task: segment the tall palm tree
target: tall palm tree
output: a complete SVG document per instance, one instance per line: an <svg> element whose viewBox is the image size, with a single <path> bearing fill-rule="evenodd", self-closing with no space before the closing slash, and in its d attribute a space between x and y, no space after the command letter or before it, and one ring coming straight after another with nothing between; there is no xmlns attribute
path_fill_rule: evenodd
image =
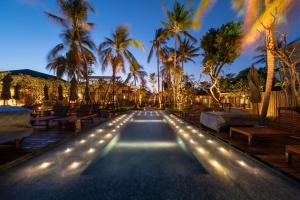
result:
<svg viewBox="0 0 300 200"><path fill-rule="evenodd" d="M201 54L197 53L200 49L199 47L195 47L195 42L192 42L186 38L184 40L180 42L180 45L178 51L178 59L180 63L181 61L181 65L183 72L184 70L184 63L191 62L195 63L194 58L199 56Z"/></svg>
<svg viewBox="0 0 300 200"><path fill-rule="evenodd" d="M173 68L176 69L177 63L177 44L179 35L181 34L189 38L194 41L196 41L194 37L188 33L188 30L192 28L193 22L194 11L188 9L186 5L180 3L176 0L173 6L172 10L166 10L167 20L169 21L163 22L165 21L161 22L165 29L164 34L169 37L172 36L174 40L173 53ZM173 101L175 107L176 105L176 92L174 80L173 81Z"/></svg>
<svg viewBox="0 0 300 200"><path fill-rule="evenodd" d="M161 28L156 30L154 39L151 42L152 45L148 56L148 63L150 63L151 59L153 56L154 51L156 51L157 65L157 75L158 79L157 83L157 87L158 95L160 92L160 52L163 44L164 46L166 43L164 36L164 30ZM159 94L159 101L161 107L161 98Z"/></svg>
<svg viewBox="0 0 300 200"><path fill-rule="evenodd" d="M142 42L138 40L130 38L130 35L128 27L123 25L117 27L115 31L110 38L106 38L99 46L98 51L100 59L102 63L102 71L106 70L109 65L112 69L112 81L113 85L112 90L113 100L112 100L114 108L115 101L114 99L115 93L115 82L116 74L121 71L125 72L125 60L133 66L139 66L138 62L134 56L128 49L132 46L144 50L144 46Z"/></svg>
<svg viewBox="0 0 300 200"><path fill-rule="evenodd" d="M51 51L52 57L60 57L56 55L64 51L72 52L71 56L73 56L76 63L77 79L79 82L82 73L86 81L86 90L89 86L88 73L89 75L89 66L96 61L95 57L92 52L95 48L94 44L90 38L89 33L93 26L93 23L87 22L88 12L94 12L94 10L87 0L56 0L61 14L61 16L49 12L45 12L48 17L62 26L65 29L61 35L63 39L64 43L59 44L54 47Z"/></svg>

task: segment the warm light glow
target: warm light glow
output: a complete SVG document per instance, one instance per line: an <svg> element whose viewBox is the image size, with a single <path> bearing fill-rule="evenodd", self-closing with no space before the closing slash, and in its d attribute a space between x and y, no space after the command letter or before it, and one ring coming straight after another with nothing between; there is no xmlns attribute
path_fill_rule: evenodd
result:
<svg viewBox="0 0 300 200"><path fill-rule="evenodd" d="M190 141L191 144L195 144L195 142L192 138Z"/></svg>
<svg viewBox="0 0 300 200"><path fill-rule="evenodd" d="M207 140L208 143L212 144L215 143L211 140Z"/></svg>
<svg viewBox="0 0 300 200"><path fill-rule="evenodd" d="M243 167L246 167L247 166L245 162L240 160L237 161L238 163L239 164Z"/></svg>
<svg viewBox="0 0 300 200"><path fill-rule="evenodd" d="M105 138L111 138L113 136L111 135L113 134L109 133L105 135Z"/></svg>
<svg viewBox="0 0 300 200"><path fill-rule="evenodd" d="M98 129L99 134L100 133L103 132L103 129Z"/></svg>
<svg viewBox="0 0 300 200"><path fill-rule="evenodd" d="M64 152L64 153L68 153L72 151L72 149L71 148L67 148Z"/></svg>
<svg viewBox="0 0 300 200"><path fill-rule="evenodd" d="M197 147L197 151L202 154L205 154L207 152L201 147Z"/></svg>
<svg viewBox="0 0 300 200"><path fill-rule="evenodd" d="M177 146L177 143L173 142L146 142L140 141L142 142L120 142L118 143L118 147L129 148L172 148Z"/></svg>
<svg viewBox="0 0 300 200"><path fill-rule="evenodd" d="M90 148L87 152L89 154L91 154L95 152L95 149L94 148Z"/></svg>
<svg viewBox="0 0 300 200"><path fill-rule="evenodd" d="M193 129L192 132L195 133L198 131L195 129Z"/></svg>
<svg viewBox="0 0 300 200"><path fill-rule="evenodd" d="M81 163L79 162L75 162L77 161L74 162L69 165L69 169L73 170L78 168L79 167Z"/></svg>
<svg viewBox="0 0 300 200"><path fill-rule="evenodd" d="M100 141L97 143L102 144L106 141L102 140L98 140Z"/></svg>
<svg viewBox="0 0 300 200"><path fill-rule="evenodd" d="M83 140L80 141L80 144L83 144L87 141L83 139Z"/></svg>
<svg viewBox="0 0 300 200"><path fill-rule="evenodd" d="M197 135L200 137L204 137L204 135L200 133L200 134Z"/></svg>
<svg viewBox="0 0 300 200"><path fill-rule="evenodd" d="M44 169L48 168L51 164L50 162L43 162L39 167L39 169Z"/></svg>
<svg viewBox="0 0 300 200"><path fill-rule="evenodd" d="M95 137L95 134L90 134L90 137Z"/></svg>
<svg viewBox="0 0 300 200"><path fill-rule="evenodd" d="M113 124L114 123L109 123L108 126L112 126Z"/></svg>

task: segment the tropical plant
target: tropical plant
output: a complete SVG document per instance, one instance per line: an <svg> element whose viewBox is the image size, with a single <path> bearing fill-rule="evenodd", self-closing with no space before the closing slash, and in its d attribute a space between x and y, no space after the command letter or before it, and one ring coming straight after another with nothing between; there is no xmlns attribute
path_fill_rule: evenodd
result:
<svg viewBox="0 0 300 200"><path fill-rule="evenodd" d="M13 98L16 100L20 100L21 98L20 92L21 86L18 82L14 87L14 94Z"/></svg>
<svg viewBox="0 0 300 200"><path fill-rule="evenodd" d="M106 70L109 65L112 69L112 96L113 108L115 105L115 90L116 74L122 71L125 72L125 61L129 62L133 66L135 67L139 65L138 61L136 59L129 49L130 45L144 50L144 46L142 42L138 40L130 38L129 28L125 24L117 27L115 31L110 38L106 38L99 46L98 51L100 59L102 63L102 71Z"/></svg>
<svg viewBox="0 0 300 200"><path fill-rule="evenodd" d="M166 37L173 37L174 42L173 51L173 67L175 71L175 69L177 65L177 45L179 38L180 35L183 35L194 41L196 41L194 37L188 33L188 30L192 28L193 22L194 11L193 10L189 10L185 4L181 4L180 2L176 0L173 6L172 10L166 9L167 21L165 22L166 21L161 22L164 27L164 33ZM173 79L173 102L174 106L178 106L176 104L176 88L175 79Z"/></svg>
<svg viewBox="0 0 300 200"><path fill-rule="evenodd" d="M57 45L50 51L48 58L49 61L48 68L56 70L60 76L66 71L73 72L69 75L72 79L74 71L74 63L76 63L76 68L77 78L79 82L82 76L85 78L87 90L89 86L88 74L89 75L91 65L95 63L96 59L93 53L95 46L90 38L89 33L93 26L93 24L87 21L88 13L94 11L93 7L89 3L87 0L56 0L61 13L61 16L56 15L49 12L45 12L48 17L62 26L64 30L61 36L64 42ZM63 52L68 52L65 56Z"/></svg>
<svg viewBox="0 0 300 200"><path fill-rule="evenodd" d="M44 100L47 101L49 100L49 88L46 84L43 89L44 93Z"/></svg>
<svg viewBox="0 0 300 200"><path fill-rule="evenodd" d="M6 100L10 100L11 98L11 94L10 87L11 89L11 84L13 80L10 74L8 74L10 73L6 74L2 80L2 86L1 99L4 100L4 105L6 104Z"/></svg>
<svg viewBox="0 0 300 200"><path fill-rule="evenodd" d="M195 63L194 58L199 56L200 54L197 52L201 49L199 47L195 47L196 42L192 42L186 38L182 41L180 41L180 45L178 51L178 60L181 64L182 69L184 72L184 63L191 62Z"/></svg>
<svg viewBox="0 0 300 200"><path fill-rule="evenodd" d="M203 73L208 74L211 80L210 93L215 103L220 104L221 102L220 80L223 67L227 64L231 64L240 54L240 46L239 42L242 36L241 23L234 22L230 22L223 25L217 29L212 28L202 37L200 46L203 51L203 58L202 62L203 66ZM226 51L223 50L226 49Z"/></svg>

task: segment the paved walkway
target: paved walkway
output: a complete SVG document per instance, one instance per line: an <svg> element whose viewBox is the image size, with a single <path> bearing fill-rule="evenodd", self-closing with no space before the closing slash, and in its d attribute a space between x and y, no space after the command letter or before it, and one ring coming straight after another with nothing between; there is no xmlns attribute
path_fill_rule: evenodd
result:
<svg viewBox="0 0 300 200"><path fill-rule="evenodd" d="M124 115L93 130L89 134L45 154L5 173L0 175L0 199L82 199L164 199L281 199L297 199L300 191L298 187L284 178L271 172L258 164L244 157L237 152L222 146L218 141L186 124L175 117L166 115L162 112L150 111L139 111L131 115Z"/></svg>

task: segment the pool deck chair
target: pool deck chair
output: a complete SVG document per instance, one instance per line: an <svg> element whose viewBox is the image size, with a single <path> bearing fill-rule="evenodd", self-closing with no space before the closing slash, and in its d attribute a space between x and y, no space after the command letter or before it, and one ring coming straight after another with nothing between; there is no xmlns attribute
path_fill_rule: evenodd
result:
<svg viewBox="0 0 300 200"><path fill-rule="evenodd" d="M234 133L238 133L244 135L248 137L248 145L252 145L252 139L255 137L279 137L296 136L300 136L300 115L297 113L281 113L279 112L278 118L272 123L268 126L262 127L231 127L230 130L230 137L232 137Z"/></svg>
<svg viewBox="0 0 300 200"><path fill-rule="evenodd" d="M292 155L295 154L300 154L300 145L286 145L285 152L285 154L286 162L290 163L292 160Z"/></svg>

